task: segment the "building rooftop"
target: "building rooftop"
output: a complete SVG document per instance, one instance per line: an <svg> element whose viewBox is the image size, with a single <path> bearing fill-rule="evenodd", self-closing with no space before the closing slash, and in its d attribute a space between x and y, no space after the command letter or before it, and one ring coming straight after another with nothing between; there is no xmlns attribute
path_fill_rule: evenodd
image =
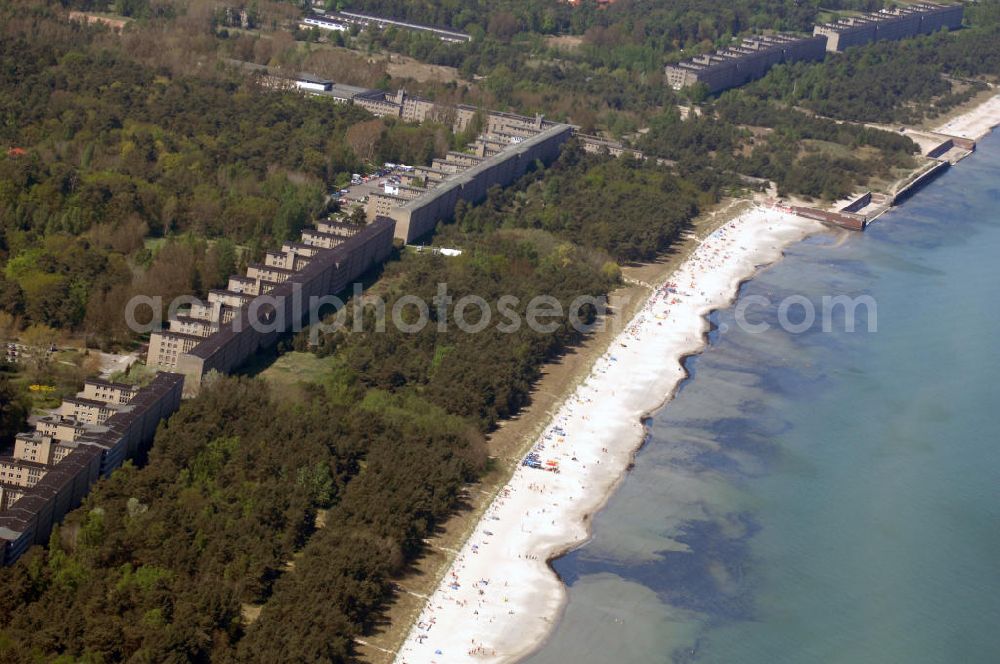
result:
<svg viewBox="0 0 1000 664"><path fill-rule="evenodd" d="M306 72L300 72L295 76L295 80L307 83L317 84L318 85L330 86L334 83L315 74Z"/></svg>
<svg viewBox="0 0 1000 664"><path fill-rule="evenodd" d="M303 237L307 236L339 240L345 240L346 238L342 235L325 232L315 229L307 229L302 231ZM292 270L291 273L295 273L299 271ZM380 192L375 191L374 194L379 194Z"/></svg>
<svg viewBox="0 0 1000 664"><path fill-rule="evenodd" d="M323 220L317 223L328 227L339 228L356 232L360 230L361 226L341 220L330 219L328 220Z"/></svg>
<svg viewBox="0 0 1000 664"><path fill-rule="evenodd" d="M9 455L0 455L0 463L5 463L18 466L29 468L45 469L49 467L46 464L37 462L19 459Z"/></svg>
<svg viewBox="0 0 1000 664"><path fill-rule="evenodd" d="M225 289L210 289L208 294L215 294L225 296L231 296L240 298L244 298L248 297L247 294L229 290Z"/></svg>
<svg viewBox="0 0 1000 664"><path fill-rule="evenodd" d="M551 123L552 125L516 144L511 145L498 154L482 160L478 163L448 176L436 188L427 191L436 194L442 190L457 186L470 181L481 172L493 168L498 161L505 158L513 151L528 151L534 146L567 129L569 125ZM418 208L423 202L423 196L405 201L401 207L410 210Z"/></svg>
<svg viewBox="0 0 1000 664"><path fill-rule="evenodd" d="M73 403L77 403L83 405L106 407L111 407L111 404L104 401L86 398L78 396L74 396L72 397L67 397L63 399L64 402Z"/></svg>
<svg viewBox="0 0 1000 664"><path fill-rule="evenodd" d="M90 384L116 388L116 389L131 390L133 391L139 389L135 386L126 383L114 382L99 378L89 378L84 380L84 384Z"/></svg>
<svg viewBox="0 0 1000 664"><path fill-rule="evenodd" d="M356 239L326 234L344 241L331 249L318 249L313 260L286 281L276 286L267 297L272 300L292 296L295 284L307 282L323 272L332 264L347 260L354 248ZM226 346L236 333L234 329L247 329L250 325L250 315L248 309L241 309L233 321L222 326L218 332L204 339L189 351L190 355L202 359L208 359ZM384 217L379 217L368 226L394 226L394 221ZM317 249L308 245L303 246L312 249Z"/></svg>
<svg viewBox="0 0 1000 664"><path fill-rule="evenodd" d="M449 27L444 27L431 25L411 23L372 15L346 11L340 12L333 12L324 16L328 21L330 18L344 20L349 20L387 24L418 30L431 32L446 36L463 41L472 41L471 35L453 30Z"/></svg>
<svg viewBox="0 0 1000 664"><path fill-rule="evenodd" d="M373 90L366 88L348 85L340 83L334 83L330 90L326 91L328 95L349 99L353 99L356 97L373 92Z"/></svg>
<svg viewBox="0 0 1000 664"><path fill-rule="evenodd" d="M310 245L300 242L296 242L288 241L283 243L283 252L285 247L288 247L294 249L299 249L315 251L318 249L312 245Z"/></svg>
<svg viewBox="0 0 1000 664"><path fill-rule="evenodd" d="M817 25L817 29L829 30L837 32L878 23L882 21L899 19L904 17L917 16L945 11L956 10L963 6L959 4L942 5L933 3L918 3L912 5L897 7L888 7L858 16L843 17L828 23Z"/></svg>
<svg viewBox="0 0 1000 664"><path fill-rule="evenodd" d="M259 263L251 263L246 266L248 270L252 268L260 270L288 274L292 274L296 273L296 270L273 266L269 266ZM244 278L253 280L249 276Z"/></svg>
<svg viewBox="0 0 1000 664"><path fill-rule="evenodd" d="M155 331L151 334L158 334L165 337L180 339L202 340L204 337L176 331L172 331L168 329L162 329L164 330ZM198 321L202 319L194 319Z"/></svg>
<svg viewBox="0 0 1000 664"><path fill-rule="evenodd" d="M50 413L37 417L38 422L54 423L59 424L77 424L82 426L84 424L68 416L64 416L57 413Z"/></svg>

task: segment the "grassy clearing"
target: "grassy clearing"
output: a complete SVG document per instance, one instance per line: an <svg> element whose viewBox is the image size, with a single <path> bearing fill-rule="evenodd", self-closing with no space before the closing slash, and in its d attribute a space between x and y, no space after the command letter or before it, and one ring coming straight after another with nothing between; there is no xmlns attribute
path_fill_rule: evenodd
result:
<svg viewBox="0 0 1000 664"><path fill-rule="evenodd" d="M276 388L293 387L306 383L325 384L337 368L336 358L332 356L321 358L311 353L295 351L283 354L268 367L262 371L258 375Z"/></svg>

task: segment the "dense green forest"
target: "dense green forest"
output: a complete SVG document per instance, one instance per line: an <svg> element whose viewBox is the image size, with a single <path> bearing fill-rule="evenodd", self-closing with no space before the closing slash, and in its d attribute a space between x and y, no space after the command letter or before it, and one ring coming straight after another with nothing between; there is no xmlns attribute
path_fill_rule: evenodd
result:
<svg viewBox="0 0 1000 664"><path fill-rule="evenodd" d="M4 448L13 443L15 434L25 430L27 423L27 418L29 410L27 402L23 395L11 382L6 374L9 367L4 364L0 364L0 449Z"/></svg>
<svg viewBox="0 0 1000 664"><path fill-rule="evenodd" d="M431 35L392 28L381 30L367 29L346 37L340 33L325 35L319 30L296 33L301 40L329 39L335 44L366 52L377 50L403 54L425 62L456 67L466 82L482 78L477 90L486 106L529 112L543 111L554 117L568 118L588 131L600 126L619 134L638 128L650 109L675 104L679 98L663 81L663 64L697 52L711 50L747 32L773 29L809 31L821 13L819 1L771 0L764 2L686 1L666 3L649 0L621 0L605 8L590 0L575 5L547 0L522 0L455 2L440 0L409 2L398 0L342 0L328 4L330 9L347 9L465 30L474 37L471 43L447 44ZM870 9L882 6L881 0L845 0L823 4L824 9Z"/></svg>
<svg viewBox="0 0 1000 664"><path fill-rule="evenodd" d="M355 637L369 628L392 593L391 579L421 552L422 540L459 504L462 488L482 472L485 462L482 433L524 406L542 363L558 355L582 336L563 316L552 333L532 331L527 325L509 334L492 327L473 335L452 327L439 333L436 318L420 333L409 334L390 326L381 334L367 324L364 332L320 337L316 354L334 356L334 368L318 383L272 395L261 379L218 378L159 430L146 467L126 467L96 489L55 535L48 550L35 549L0 576L9 598L0 614L0 657L15 660L62 655L87 661L159 660L173 656L196 661L350 661ZM494 303L503 295L519 298L513 309L520 316L534 295L553 295L567 307L580 295L602 295L617 283L617 266L606 255L558 239L541 230L507 229L462 232L449 239L462 239L461 257L411 252L389 266L375 288L391 309L404 293L432 302L439 283L446 283L453 298L475 293ZM597 309L588 303L578 312L581 323L593 322ZM244 619L246 604L264 605L255 622ZM50 615L68 616L53 625ZM307 344L307 332L295 342Z"/></svg>
<svg viewBox="0 0 1000 664"><path fill-rule="evenodd" d="M801 63L774 67L766 77L741 89L730 90L701 105L701 114L682 119L678 112L670 108L650 121L650 131L640 138L637 145L651 154L678 161L680 172L690 178L710 167L777 182L779 193L835 200L876 179L890 180L913 164L910 156L919 150L907 137L841 121L899 123L915 123L948 110L987 88L988 82L1000 73L1000 2L992 1L969 9L970 29L895 42L882 42L831 56L821 63Z"/></svg>
<svg viewBox="0 0 1000 664"><path fill-rule="evenodd" d="M0 658L11 662L62 656L77 661L344 661L353 648L352 638L367 626L390 591L389 578L420 550L420 542L456 504L462 486L484 468L483 439L469 424L411 396L406 401L375 392L305 390L292 402L274 398L261 380L221 379L181 409L159 433L148 464L140 470L128 466L97 486L81 508L54 534L48 550L36 548L14 566L0 571L6 599L0 612ZM269 598L260 618L249 628L241 616L242 606ZM277 579L297 550L294 572ZM320 509L328 510L317 533L315 516Z"/></svg>
<svg viewBox="0 0 1000 664"><path fill-rule="evenodd" d="M447 149L452 138L444 127L414 127L372 120L364 110L299 95L261 90L253 81L221 76L179 76L141 63L101 40L102 32L65 23L43 12L33 19L11 20L0 27L0 222L0 308L18 318L22 325L41 324L60 329L82 330L97 340L129 340L129 333L117 313L133 293L171 297L221 286L242 261L256 259L266 247L293 237L326 208L326 189L347 182L365 158L425 160ZM375 141L352 141L352 128L364 125Z"/></svg>
<svg viewBox="0 0 1000 664"><path fill-rule="evenodd" d="M916 123L961 103L987 87L981 77L1000 75L1000 18L997 23L980 26L957 34L941 34L897 42L881 42L865 48L854 49L819 64L799 63L777 67L765 78L749 86L746 91L761 98L778 100L803 107L825 116L845 120L875 122ZM984 13L979 20L986 21L989 15Z"/></svg>
<svg viewBox="0 0 1000 664"><path fill-rule="evenodd" d="M893 169L913 167L912 155L919 149L909 138L891 132L829 120L761 100L737 89L704 106L701 113L683 120L673 108L653 120L649 131L639 142L639 146L651 154L678 161L679 171L692 179L716 169L776 181L780 195L793 194L836 201L876 177L892 177Z"/></svg>
<svg viewBox="0 0 1000 664"><path fill-rule="evenodd" d="M618 280L618 266L602 253L584 250L541 231L489 231L446 235L440 242L453 241L464 249L460 257L416 254L388 267L383 277L390 290L382 294L389 313L402 296L416 296L430 305L429 324L418 332L409 332L390 324L383 333L376 330L374 310L365 308L362 333L357 332L351 307L342 329L319 338L315 351L320 355L335 354L363 385L378 389L414 393L452 413L466 417L488 431L500 419L511 416L527 404L532 383L537 379L541 365L581 338L581 332L572 327L568 313L574 299L580 296L603 296ZM450 312L443 317L435 304L439 284L447 284L448 294L456 301L467 295L481 296L491 307L490 322L482 331L471 333L460 330ZM498 310L502 297L517 298L509 310L522 322L531 299L542 295L557 298L566 313L554 320L554 329L547 332L534 331L524 323L512 332L500 328L510 319ZM591 304L574 313L584 325L591 323L597 311ZM466 313L469 324L479 323L482 316L474 306ZM307 349L308 330L297 341L299 349ZM411 319L416 312L406 310Z"/></svg>
<svg viewBox="0 0 1000 664"><path fill-rule="evenodd" d="M576 6L544 0L472 0L461 2L446 0L426 0L418 3L405 0L340 0L329 3L332 7L465 30L475 35L510 39L521 33L557 34L584 34L608 29L621 35L629 45L654 47L662 51L680 45L715 39L753 29L803 30L812 26L822 6L827 9L866 9L882 7L880 0L835 0L831 2L782 0L767 0L763 2L708 0L687 0L665 3L654 0L620 0L604 8L593 0L584 0Z"/></svg>
<svg viewBox="0 0 1000 664"><path fill-rule="evenodd" d="M492 105L529 111L544 110L570 119L588 131L599 127L620 135L633 131L650 119L654 111L684 99L663 83L663 64L716 48L745 33L771 29L810 32L814 23L831 17L828 11L878 9L881 1L728 3L702 2L661 3L644 0L622 0L600 11L592 1L573 8L567 4L519 0L498 3L404 2L397 0L358 0L340 2L337 6L468 30L475 38L471 44L447 45L428 35L393 29L364 33L348 43L359 49L378 48L409 55L422 61L458 67L464 78L485 77L480 87ZM895 42L886 42L829 57L819 65L805 63L776 67L765 80L750 87L757 95L803 106L826 116L862 121L907 122L949 109L983 88L981 77L1000 75L996 46L1000 2L989 0L966 7L969 30ZM577 35L572 41L549 40L550 35Z"/></svg>
<svg viewBox="0 0 1000 664"><path fill-rule="evenodd" d="M364 332L320 336L317 355L334 355L334 367L321 381L272 395L261 379L218 378L159 430L146 467L121 469L95 490L55 535L47 551L37 548L0 574L8 599L0 613L0 658L15 660L62 655L86 661L159 660L177 656L186 661L350 661L355 637L370 627L391 594L391 579L421 552L422 540L459 505L462 488L485 469L482 433L524 406L541 365L581 338L563 316L553 333L536 332L525 326L510 334L491 326L481 333L437 332L437 317L421 333L409 334L390 326L384 334L367 325ZM494 303L502 295L520 298L512 309L522 316L533 295L555 295L567 307L580 295L602 295L617 282L617 268L608 258L538 231L517 229L465 234L460 258L411 252L388 268L376 288L391 308L404 293L432 301L439 283L447 283L452 297L475 293ZM251 623L242 616L246 604L264 604L259 617ZM582 323L592 322L597 308L587 303L578 312Z"/></svg>
<svg viewBox="0 0 1000 664"><path fill-rule="evenodd" d="M126 467L98 486L55 534L48 549L37 548L0 574L8 599L0 613L0 659L63 658L84 661L351 661L355 638L375 622L392 591L391 579L421 553L422 542L459 504L462 489L486 467L482 433L524 406L542 365L582 337L563 321L555 332L465 332L373 333L322 336L315 352L333 357L335 368L318 383L275 396L261 379L218 378L160 429L145 467ZM39 22L59 39L26 33L4 45L4 139L18 149L0 157L0 167L12 175L3 198L2 307L24 321L112 334L119 303L110 294L191 292L216 284L260 247L287 235L318 212L316 195L363 158L423 160L456 139L434 127L415 128L374 121L356 109L327 106L299 96L268 92L219 76L185 77L147 65L113 48L95 47L88 31ZM392 307L403 293L433 296L438 282L448 282L453 297L516 295L521 316L533 295L555 295L567 308L578 295L601 296L617 283L618 273L606 237L576 246L571 228L456 227L450 229L464 253L456 258L406 252L377 283ZM585 161L594 177L662 203L684 201L678 224L693 212L690 186L606 157ZM24 411L13 397L3 413L3 435L23 427ZM575 195L567 169L551 203ZM302 204L282 223L283 194ZM578 313L583 322L593 322L597 308L585 304ZM254 199L264 210L227 213ZM199 196L216 196L216 206L193 205ZM247 619L247 606L262 606L256 621ZM83 196L81 187L115 185ZM308 166L310 145L322 158ZM23 51L38 56L22 66Z"/></svg>
<svg viewBox="0 0 1000 664"><path fill-rule="evenodd" d="M493 188L485 202L474 207L460 205L457 214L457 226L464 232L480 232L496 228L528 228L545 230L563 239L606 252L620 262L651 260L668 249L699 209L718 201L718 189L703 192L690 182L653 163L585 154L577 145L567 145L559 158L550 168L529 175L508 189Z"/></svg>

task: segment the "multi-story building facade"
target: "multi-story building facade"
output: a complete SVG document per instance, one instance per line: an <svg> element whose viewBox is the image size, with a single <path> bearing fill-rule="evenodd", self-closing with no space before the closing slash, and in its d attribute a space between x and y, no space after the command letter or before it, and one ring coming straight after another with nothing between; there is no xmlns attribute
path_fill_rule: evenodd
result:
<svg viewBox="0 0 1000 664"><path fill-rule="evenodd" d="M303 243L316 248L320 250L331 249L343 243L347 239L343 236L338 234L328 233L317 230L307 229L302 232L302 237Z"/></svg>
<svg viewBox="0 0 1000 664"><path fill-rule="evenodd" d="M360 232L361 227L356 224L332 220L320 220L315 223L316 229L320 232L347 238L352 237Z"/></svg>
<svg viewBox="0 0 1000 664"><path fill-rule="evenodd" d="M826 51L841 52L851 47L863 45L883 40L897 40L914 37L923 34L931 34L945 28L954 30L961 27L964 13L963 5L940 5L928 3L920 3L884 9L855 17L846 17L834 22L815 26L813 34L827 38Z"/></svg>
<svg viewBox="0 0 1000 664"><path fill-rule="evenodd" d="M177 332L169 329L151 333L147 358L147 365L168 369L176 368L179 357L193 348L209 335L199 335Z"/></svg>
<svg viewBox="0 0 1000 664"><path fill-rule="evenodd" d="M268 251L263 262L248 265L245 275L231 275L226 290L210 290L207 303L193 298L188 309L170 318L167 329L151 332L146 365L179 370L188 377L186 388L190 393L197 391L203 376L211 370L229 373L258 348L272 344L276 339L276 325L285 329L304 316L310 295L331 295L377 262L384 260L392 248L392 219L383 219L378 223L362 226L331 220L319 221L315 229L303 229L300 242L284 242L280 251ZM258 330L247 318L258 314L263 324ZM285 307L279 313L274 307Z"/></svg>
<svg viewBox="0 0 1000 664"><path fill-rule="evenodd" d="M407 199L396 195L387 193L380 191L376 191L369 195L365 210L367 218L372 219L382 216L388 216L393 209L406 203Z"/></svg>
<svg viewBox="0 0 1000 664"><path fill-rule="evenodd" d="M76 397L66 399L58 409L37 419L34 431L17 434L12 451L0 456L0 546L4 563L9 564L33 544L47 543L53 524L59 522L67 512L78 505L93 482L117 469L125 459L134 457L150 442L160 420L174 412L180 404L183 377L176 374L159 373L143 388L100 380L88 380Z"/></svg>
<svg viewBox="0 0 1000 664"><path fill-rule="evenodd" d="M710 94L742 85L762 77L776 64L800 61L821 61L825 55L826 40L823 36L801 37L786 35L746 37L740 44L709 54L698 56L666 67L665 71L668 84L676 90L699 84L706 86Z"/></svg>
<svg viewBox="0 0 1000 664"><path fill-rule="evenodd" d="M438 122L445 122L454 121L454 117L458 115L454 109L436 104L433 100L408 94L405 90L401 89L392 94L371 89L352 98L354 104L358 105L379 117L392 117L399 118L406 122L420 123L430 120Z"/></svg>
<svg viewBox="0 0 1000 664"><path fill-rule="evenodd" d="M126 404L132 400L138 392L138 388L134 385L112 382L99 379L88 379L85 382L83 391L79 394L84 398L93 399L110 403Z"/></svg>
<svg viewBox="0 0 1000 664"><path fill-rule="evenodd" d="M710 94L742 85L764 76L771 67L780 63L822 60L825 51L835 52L881 40L896 40L934 32L943 28L956 29L962 26L963 5L942 5L921 3L885 9L859 16L842 18L835 22L815 26L812 38L789 35L755 36L746 38L738 45L666 66L665 72L668 84L677 89L702 84Z"/></svg>
<svg viewBox="0 0 1000 664"><path fill-rule="evenodd" d="M441 182L451 174L447 172L439 170L435 168L422 166L416 166L414 170L408 173L401 174L401 182L412 186L421 182L428 187L433 184Z"/></svg>
<svg viewBox="0 0 1000 664"><path fill-rule="evenodd" d="M298 271L304 268L318 251L316 247L304 243L288 242L284 242L280 251L268 251L265 256L265 265Z"/></svg>
<svg viewBox="0 0 1000 664"><path fill-rule="evenodd" d="M396 222L396 237L406 242L411 242L433 230L437 223L452 218L458 201L474 203L484 199L489 189L493 185L506 186L525 173L538 160L548 164L556 158L562 145L572 135L572 127L544 121L541 117L532 118L491 113L487 124L488 130L477 141L497 143L495 131L514 136L517 140L507 143L503 149L484 158L475 154L481 150L485 153L486 148L471 147L471 153L450 153L444 158L434 159L430 169L415 168L413 172L416 177L425 177L426 192L411 200L398 202L388 213Z"/></svg>
<svg viewBox="0 0 1000 664"><path fill-rule="evenodd" d="M364 94L358 95L353 99L354 105L360 106L377 117L401 117L402 111L401 105L396 103L392 98L387 98L386 92L374 90L372 90Z"/></svg>
<svg viewBox="0 0 1000 664"><path fill-rule="evenodd" d="M398 185L386 185L383 191L376 191L369 195L369 199L366 205L366 215L368 219L374 219L380 216L388 216L393 209L421 196L428 190L424 187L411 186L404 184Z"/></svg>
<svg viewBox="0 0 1000 664"><path fill-rule="evenodd" d="M621 157L626 156L635 159L643 159L644 155L641 151L623 146L621 143L594 136L577 133L576 138L585 152L596 154L606 153L615 157Z"/></svg>

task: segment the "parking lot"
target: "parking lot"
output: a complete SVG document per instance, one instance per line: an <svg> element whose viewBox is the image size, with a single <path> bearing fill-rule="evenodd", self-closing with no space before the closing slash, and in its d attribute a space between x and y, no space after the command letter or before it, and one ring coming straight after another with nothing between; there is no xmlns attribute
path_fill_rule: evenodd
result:
<svg viewBox="0 0 1000 664"><path fill-rule="evenodd" d="M370 195L374 192L383 190L386 183L399 183L398 173L408 167L392 164L390 168L384 167L372 173L364 175L358 174L360 178L354 179L351 184L337 194L342 210L348 212L358 205L364 205Z"/></svg>

